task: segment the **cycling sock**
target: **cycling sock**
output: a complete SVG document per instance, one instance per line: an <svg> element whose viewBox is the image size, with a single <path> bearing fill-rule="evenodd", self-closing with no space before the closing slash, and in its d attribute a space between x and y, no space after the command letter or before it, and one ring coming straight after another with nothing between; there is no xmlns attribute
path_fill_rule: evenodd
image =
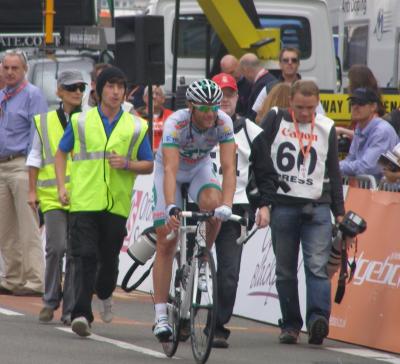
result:
<svg viewBox="0 0 400 364"><path fill-rule="evenodd" d="M155 315L156 321L157 321L159 317L163 315L166 316L167 314L167 304L165 303L157 303L159 304L155 304Z"/></svg>

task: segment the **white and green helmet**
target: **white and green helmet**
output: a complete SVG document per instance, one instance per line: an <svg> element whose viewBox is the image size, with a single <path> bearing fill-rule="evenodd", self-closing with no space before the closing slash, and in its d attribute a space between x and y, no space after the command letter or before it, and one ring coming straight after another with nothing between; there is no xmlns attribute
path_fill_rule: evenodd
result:
<svg viewBox="0 0 400 364"><path fill-rule="evenodd" d="M223 95L221 88L213 81L209 79L203 79L201 80L192 82L188 87L186 93L186 100L194 103L201 104L218 104L221 102Z"/></svg>

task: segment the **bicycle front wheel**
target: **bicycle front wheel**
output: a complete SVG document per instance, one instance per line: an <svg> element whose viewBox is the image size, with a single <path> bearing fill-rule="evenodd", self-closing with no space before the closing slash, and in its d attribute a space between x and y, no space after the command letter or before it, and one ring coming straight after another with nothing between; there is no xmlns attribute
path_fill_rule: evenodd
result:
<svg viewBox="0 0 400 364"><path fill-rule="evenodd" d="M180 305L181 301L180 288L181 275L180 270L180 254L178 251L173 259L172 275L170 283L170 288L168 300L167 304L167 308L168 320L171 326L173 333L169 341L162 342L163 351L168 357L172 357L176 352L179 343L180 321Z"/></svg>
<svg viewBox="0 0 400 364"><path fill-rule="evenodd" d="M205 248L195 259L197 264L194 265L195 273L193 289L193 296L190 315L191 319L191 342L193 354L195 359L198 364L202 364L206 362L210 354L214 335L217 310L217 279L215 265L213 257L209 250Z"/></svg>

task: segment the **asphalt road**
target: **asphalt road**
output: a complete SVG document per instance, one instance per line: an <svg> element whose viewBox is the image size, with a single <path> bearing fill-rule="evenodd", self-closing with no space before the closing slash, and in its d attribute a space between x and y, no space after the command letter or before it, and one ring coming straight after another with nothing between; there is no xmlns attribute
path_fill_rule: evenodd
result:
<svg viewBox="0 0 400 364"><path fill-rule="evenodd" d="M56 311L55 319L50 324L40 324L37 317L41 307L41 299L32 297L19 297L0 295L0 364L138 364L174 362L163 354L161 346L152 335L153 307L151 296L141 293L127 294L118 289L114 295L114 321L110 324L102 323L97 313L97 301L92 302L96 318L92 326L92 335L88 338L81 338L59 322L60 310ZM283 345L278 343L279 328L272 326L236 317L228 324L232 331L229 349L213 349L207 363L222 364L256 363L269 364L346 364L400 363L400 356L368 349L327 339L322 346L307 345L307 335L302 334L300 343L296 345ZM175 358L178 363L194 363L189 342L180 344Z"/></svg>

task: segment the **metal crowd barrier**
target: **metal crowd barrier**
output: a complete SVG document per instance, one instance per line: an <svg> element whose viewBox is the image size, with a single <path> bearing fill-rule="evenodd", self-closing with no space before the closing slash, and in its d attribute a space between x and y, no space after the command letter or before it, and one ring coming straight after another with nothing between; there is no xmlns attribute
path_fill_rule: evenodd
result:
<svg viewBox="0 0 400 364"><path fill-rule="evenodd" d="M376 190L378 187L375 177L371 175L359 175L355 176L344 176L342 177L342 181L343 185L347 185L349 186L356 187L364 189L369 189Z"/></svg>
<svg viewBox="0 0 400 364"><path fill-rule="evenodd" d="M382 191L395 192L400 192L400 183L396 182L397 183L392 183L388 182L384 179L382 179L379 184L378 186L378 190Z"/></svg>
<svg viewBox="0 0 400 364"><path fill-rule="evenodd" d="M392 183L387 181L383 178L377 183L375 178L371 175L359 175L357 176L343 176L342 181L343 185L346 185L359 188L391 192L400 192L400 182Z"/></svg>

